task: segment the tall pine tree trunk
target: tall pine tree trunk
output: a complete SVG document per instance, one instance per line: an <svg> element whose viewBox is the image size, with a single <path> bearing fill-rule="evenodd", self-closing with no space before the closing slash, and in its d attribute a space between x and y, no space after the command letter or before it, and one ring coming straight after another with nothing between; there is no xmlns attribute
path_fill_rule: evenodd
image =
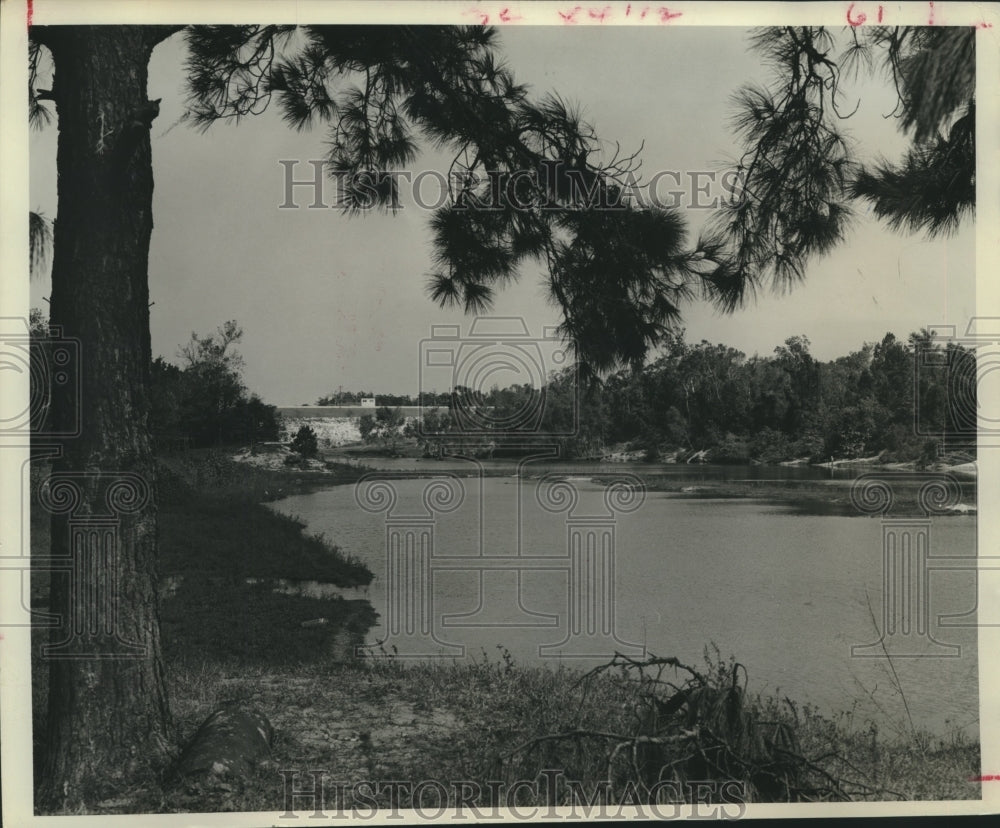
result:
<svg viewBox="0 0 1000 828"><path fill-rule="evenodd" d="M31 34L52 50L55 67L53 91L58 117L58 207L54 236L50 322L80 341L80 397L56 391L53 398L53 422L57 432L78 430L78 436L65 440L62 458L55 461L44 501L52 516L52 554L63 558L67 571L52 576L51 608L64 622L52 632L48 655L50 683L43 769L36 786L40 811L77 810L162 767L170 751L170 727L157 615L155 471L149 426L150 347L147 270L153 187L147 96L147 65L154 44L163 36L146 27L112 26L104 27L51 27Z"/></svg>

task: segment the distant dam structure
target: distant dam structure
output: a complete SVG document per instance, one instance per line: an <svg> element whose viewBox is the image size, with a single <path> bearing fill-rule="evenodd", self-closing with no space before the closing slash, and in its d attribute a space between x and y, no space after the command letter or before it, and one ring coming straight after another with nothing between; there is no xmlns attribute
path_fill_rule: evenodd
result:
<svg viewBox="0 0 1000 828"><path fill-rule="evenodd" d="M332 405L278 406L277 410L280 415L287 418L330 419L359 418L365 415L374 416L377 409L373 406L367 406L360 404L353 405ZM405 418L419 417L426 408L421 406L398 406ZM398 407L389 406L393 411Z"/></svg>
<svg viewBox="0 0 1000 828"><path fill-rule="evenodd" d="M321 444L329 441L328 445L337 446L358 442L362 439L359 427L361 416L374 416L377 409L374 398L364 398L360 404L348 405L316 405L278 406L277 410L281 418L282 425L281 440L287 441L292 439L301 426L308 425L316 434ZM400 406L399 409L406 421L419 417L424 409L420 406Z"/></svg>

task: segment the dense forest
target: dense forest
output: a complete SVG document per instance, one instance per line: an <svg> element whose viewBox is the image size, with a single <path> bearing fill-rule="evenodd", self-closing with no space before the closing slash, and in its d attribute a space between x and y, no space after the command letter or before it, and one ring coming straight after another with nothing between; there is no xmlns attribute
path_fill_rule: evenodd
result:
<svg viewBox="0 0 1000 828"><path fill-rule="evenodd" d="M253 445L258 442L278 440L279 418L276 408L263 402L258 395L248 391L242 378L243 358L235 349L244 333L235 320L230 320L205 338L192 333L189 342L179 347L177 354L181 367L158 357L151 364L151 430L158 450L167 451L186 448L225 445Z"/></svg>
<svg viewBox="0 0 1000 828"><path fill-rule="evenodd" d="M790 337L769 356L750 356L720 343L687 343L679 329L651 361L640 368L613 373L600 382L580 384L572 368L551 374L543 390L522 384L482 391L456 385L451 392L418 395L378 394L379 410L362 421L362 437L394 449L401 439L415 438L429 455L451 450L504 454L558 442L563 457L596 457L623 450L645 460L701 458L720 463L810 461L878 456L887 461L931 462L946 449L960 448L974 454L977 423L975 351L956 342L942 342L926 330L911 333L905 342L888 332L882 340L825 363L813 358L807 336ZM159 357L152 363L153 432L160 450L217 445L241 445L279 439L280 419L275 408L248 391L242 380L242 358L234 349L243 335L236 322L228 322L207 338L194 335L178 352L180 367ZM317 405L351 405L374 392L341 390L319 398ZM401 406L421 406L425 413L416 422L393 410ZM32 329L43 326L42 314L35 312Z"/></svg>
<svg viewBox="0 0 1000 828"><path fill-rule="evenodd" d="M812 461L881 455L883 460L932 462L945 447L973 449L976 424L975 353L956 342L943 343L925 329L901 341L893 334L827 363L814 359L806 336L790 337L769 356L751 356L719 343L686 344L683 331L676 332L654 360L637 370L620 371L589 387L578 386L572 369L553 374L542 391L526 385L480 392L458 386L449 394L429 398L379 394L379 403L386 407L405 405L422 405L429 410L421 423L409 425L408 431L422 441L430 453L460 441L501 452L532 442L559 441L565 456L593 458L623 445L650 461L670 456L680 459L698 451L714 462L774 462L807 458ZM358 400L362 393L342 392L319 399L320 404ZM498 424L493 436L480 427L484 421Z"/></svg>

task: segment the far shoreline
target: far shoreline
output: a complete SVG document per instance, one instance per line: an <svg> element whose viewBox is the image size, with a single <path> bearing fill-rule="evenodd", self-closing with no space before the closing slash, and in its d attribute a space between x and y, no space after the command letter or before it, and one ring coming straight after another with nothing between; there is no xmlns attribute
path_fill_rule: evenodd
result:
<svg viewBox="0 0 1000 828"><path fill-rule="evenodd" d="M599 465L612 468L592 478L593 482L603 485L617 471L638 476L648 492L662 492L678 498L703 499L755 499L790 505L803 511L852 516L871 516L852 505L849 488L862 475L876 476L881 472L895 481L892 514L921 514L924 510L919 498L920 486L937 476L953 475L961 491L959 502L934 512L935 516L974 516L977 510L978 478L976 462L937 464L920 470L916 461L883 463L878 455L861 458L845 458L810 464L807 458L773 463L734 464L651 462L636 460L556 460L539 463L547 467L564 465L568 471L578 469L585 478L589 471L578 467ZM322 459L303 460L289 467L287 451L252 454L248 448L233 454L230 459L276 480L276 486L264 492L267 503L355 482L368 475L390 474L398 480L436 477L443 471L463 477L508 477L517 474L521 458L469 458L453 455L440 458L374 450L351 451L340 447L320 453ZM712 479L707 473L722 469L745 468L806 468L857 473L850 477ZM482 462L479 469L470 468L461 461ZM398 467L404 460L414 464L409 468Z"/></svg>

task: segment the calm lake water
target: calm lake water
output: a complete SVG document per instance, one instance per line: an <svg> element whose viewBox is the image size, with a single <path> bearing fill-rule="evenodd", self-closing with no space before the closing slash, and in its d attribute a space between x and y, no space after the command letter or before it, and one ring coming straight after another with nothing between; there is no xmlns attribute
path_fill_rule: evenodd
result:
<svg viewBox="0 0 1000 828"><path fill-rule="evenodd" d="M537 477L454 477L444 483L429 479L396 479L364 492L348 485L286 499L273 507L299 517L345 551L363 560L377 576L366 595L382 618L368 640L389 639L403 655L498 658L501 644L521 663L590 667L609 659L615 650L675 657L701 669L704 647L714 641L724 658L732 655L748 668L751 691L779 693L832 714L854 710L859 728L871 718L884 730L905 727L906 711L896 685L901 687L915 723L940 733L952 726L978 732L978 682L974 615L941 624L938 618L976 610L976 578L973 570L932 565L937 556L975 557L975 515L933 518L930 525L931 568L926 571L931 638L951 647L947 658L911 626L909 637L888 640L895 677L880 647L852 655L852 646L877 643L883 623L883 523L877 518L810 513L802 504L781 504L759 500L693 499L649 491L642 500L627 490L609 500L606 488L590 480L594 473L631 471L623 465L562 465L563 483L545 478L546 467L532 467ZM829 470L763 467L699 467L667 465L662 473L698 478L831 479ZM416 551L405 555L392 545L410 537ZM448 465L415 464L447 477ZM838 473L832 480L850 480L850 473ZM916 590L916 575L905 582Z"/></svg>

